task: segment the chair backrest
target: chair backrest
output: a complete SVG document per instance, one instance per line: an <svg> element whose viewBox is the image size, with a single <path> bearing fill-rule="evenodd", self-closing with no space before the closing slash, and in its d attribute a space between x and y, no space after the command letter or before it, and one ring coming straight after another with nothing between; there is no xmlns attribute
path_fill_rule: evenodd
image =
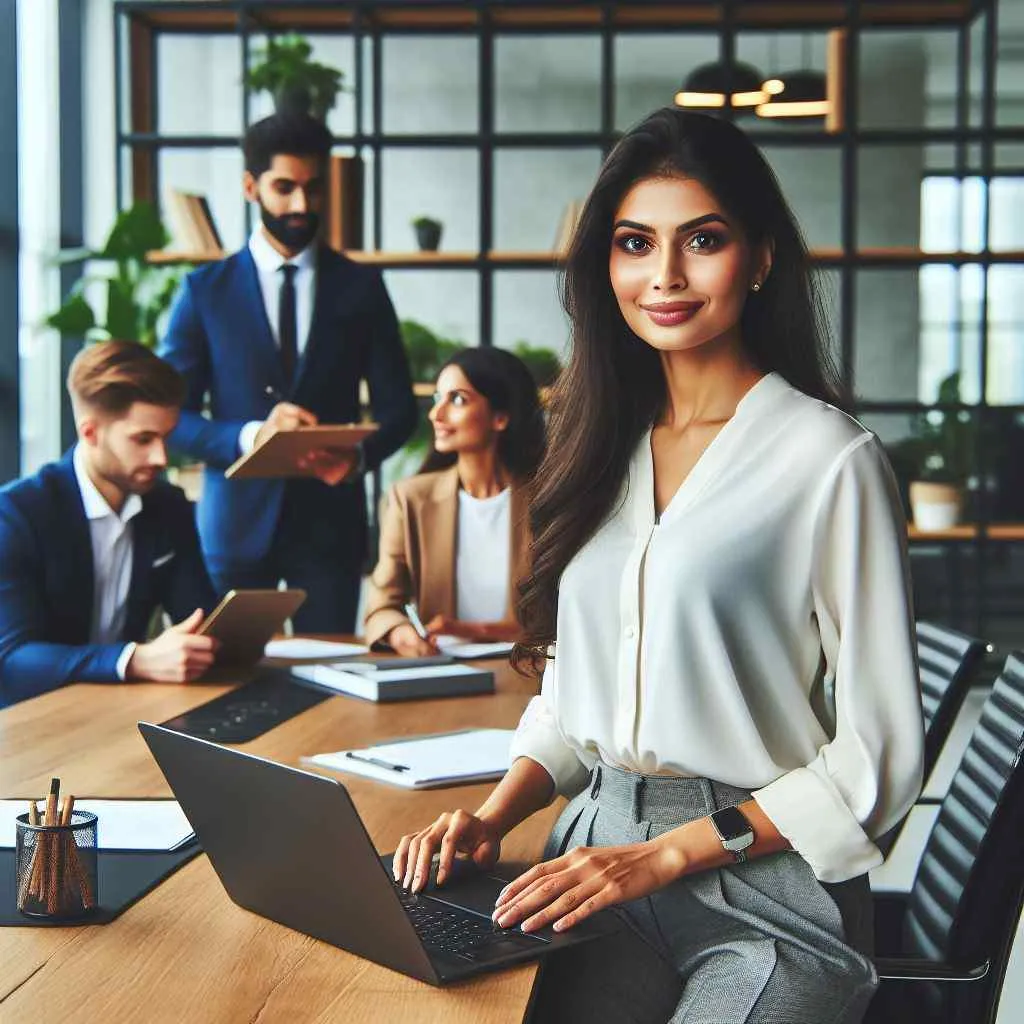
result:
<svg viewBox="0 0 1024 1024"><path fill-rule="evenodd" d="M998 959L1000 950L1015 927L1024 877L1024 689L1024 654L1012 653L995 682L963 758L942 805L920 861L904 921L902 954L972 966L987 959Z"/></svg>
<svg viewBox="0 0 1024 1024"><path fill-rule="evenodd" d="M988 647L983 641L930 622L919 621L916 625L918 659L925 729L924 764L924 779L928 778L954 723L965 694Z"/></svg>

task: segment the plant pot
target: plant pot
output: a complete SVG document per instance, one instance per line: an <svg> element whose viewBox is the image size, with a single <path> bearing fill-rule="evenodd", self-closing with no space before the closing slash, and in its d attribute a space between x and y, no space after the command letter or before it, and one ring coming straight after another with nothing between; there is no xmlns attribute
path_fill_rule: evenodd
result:
<svg viewBox="0 0 1024 1024"><path fill-rule="evenodd" d="M315 94L307 85L293 84L280 87L274 94L275 111L280 114L292 116L299 116L308 115L324 122L327 114L327 105L319 94Z"/></svg>
<svg viewBox="0 0 1024 1024"><path fill-rule="evenodd" d="M960 518L963 496L962 489L949 484L921 481L913 481L910 485L909 494L914 523L921 531L939 531L949 529L957 524Z"/></svg>
<svg viewBox="0 0 1024 1024"><path fill-rule="evenodd" d="M442 231L442 225L437 223L414 224L419 249L422 251L436 251L439 247Z"/></svg>

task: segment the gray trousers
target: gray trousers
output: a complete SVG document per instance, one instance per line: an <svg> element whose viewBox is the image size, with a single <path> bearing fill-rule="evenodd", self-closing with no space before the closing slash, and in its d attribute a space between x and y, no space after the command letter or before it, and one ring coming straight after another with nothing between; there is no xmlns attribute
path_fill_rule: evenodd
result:
<svg viewBox="0 0 1024 1024"><path fill-rule="evenodd" d="M865 875L834 886L823 886L800 855L787 851L692 875L616 910L624 925L616 935L565 951L545 961L530 1020L541 1024L653 1022L681 1024L853 1024L861 1020L878 982L869 958L871 926L870 896ZM555 825L544 855L547 860L575 847L620 845L647 840L716 809L749 800L750 792L704 779L643 776L599 763L587 788L569 803Z"/></svg>

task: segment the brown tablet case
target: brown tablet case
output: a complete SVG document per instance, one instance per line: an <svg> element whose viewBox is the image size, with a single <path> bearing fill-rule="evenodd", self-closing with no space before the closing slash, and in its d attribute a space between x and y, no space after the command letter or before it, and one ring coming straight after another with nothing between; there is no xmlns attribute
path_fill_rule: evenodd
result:
<svg viewBox="0 0 1024 1024"><path fill-rule="evenodd" d="M275 432L265 441L237 460L225 472L225 479L242 479L296 477L311 477L315 475L311 469L300 468L297 461L312 450L323 449L341 452L350 452L379 428L373 423L355 424L320 425Z"/></svg>

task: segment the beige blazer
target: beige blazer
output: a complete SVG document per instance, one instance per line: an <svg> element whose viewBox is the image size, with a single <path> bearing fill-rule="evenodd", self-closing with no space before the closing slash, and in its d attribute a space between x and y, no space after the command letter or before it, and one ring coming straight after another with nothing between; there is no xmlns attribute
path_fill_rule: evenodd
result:
<svg viewBox="0 0 1024 1024"><path fill-rule="evenodd" d="M413 600L424 623L438 614L454 618L456 610L455 563L459 479L455 466L442 471L420 474L397 483L390 491L381 524L379 560L371 576L366 608L364 633L367 643L375 645L395 626L408 621L404 611L404 604ZM511 578L508 582L507 618L513 619L516 599L515 584L525 569L529 546L528 510L525 492L513 484L510 499L511 546L510 553Z"/></svg>

